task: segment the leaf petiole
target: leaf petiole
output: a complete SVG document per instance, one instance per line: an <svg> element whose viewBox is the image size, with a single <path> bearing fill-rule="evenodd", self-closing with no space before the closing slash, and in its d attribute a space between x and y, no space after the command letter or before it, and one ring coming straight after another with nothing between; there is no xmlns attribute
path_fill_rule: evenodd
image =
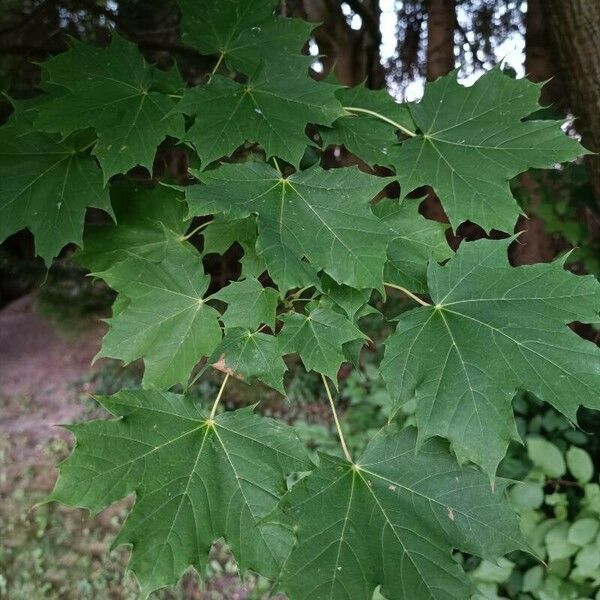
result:
<svg viewBox="0 0 600 600"><path fill-rule="evenodd" d="M209 417L209 421L211 421L215 418L217 408L222 396L225 386L231 374L227 373L226 374L217 395L212 407Z"/></svg>
<svg viewBox="0 0 600 600"><path fill-rule="evenodd" d="M185 241L187 240L200 231L212 222L213 221L208 221L206 222L201 224L192 230L192 231L185 235L180 237L180 241Z"/></svg>
<svg viewBox="0 0 600 600"><path fill-rule="evenodd" d="M367 114L374 117L379 119L393 126L409 137L416 137L417 134L396 122L375 111L363 108L357 107L347 106L343 106L344 110L350 112Z"/></svg>
<svg viewBox="0 0 600 600"><path fill-rule="evenodd" d="M322 379L326 392L332 412L343 453L346 459L349 463L354 464L351 456L347 447L345 439L343 434L338 416L330 389L325 376L321 374Z"/></svg>
<svg viewBox="0 0 600 600"><path fill-rule="evenodd" d="M407 289L401 286L387 282L384 282L385 287L386 286L400 291L423 306L431 306L431 304L423 300L411 292Z"/></svg>
<svg viewBox="0 0 600 600"><path fill-rule="evenodd" d="M218 59L208 77L207 83L211 82L212 78L220 66L222 62L224 57L224 53L221 53Z"/></svg>

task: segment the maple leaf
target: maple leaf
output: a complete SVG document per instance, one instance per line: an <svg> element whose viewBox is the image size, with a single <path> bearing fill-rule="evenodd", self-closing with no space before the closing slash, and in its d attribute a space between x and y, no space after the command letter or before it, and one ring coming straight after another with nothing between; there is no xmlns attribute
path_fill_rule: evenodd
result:
<svg viewBox="0 0 600 600"><path fill-rule="evenodd" d="M229 155L245 141L258 142L264 149L268 158L277 156L297 167L310 141L304 133L308 123L327 125L343 113L341 106L334 96L336 86L312 80L303 70L291 69L284 64L264 65L243 84L219 75L213 76L209 84L188 89L174 111L196 117L194 123L186 134L186 140L193 144L202 162L203 168L216 159Z"/></svg>
<svg viewBox="0 0 600 600"><path fill-rule="evenodd" d="M285 179L270 166L260 163L249 163L242 165L224 165L218 169L202 172L199 176L204 185L190 187L186 191L186 198L190 207L190 215L214 213L222 213L228 218L244 218L251 214L257 214L259 235L257 246L259 253L265 258L270 275L284 294L289 289L318 283L315 271L323 269L336 281L357 288L381 288L387 247L390 237L389 229L372 212L368 203L389 180L364 174L355 168L324 170L318 167L296 173ZM310 264L302 260L305 256Z"/></svg>
<svg viewBox="0 0 600 600"><path fill-rule="evenodd" d="M287 368L283 360L278 340L275 336L257 332L251 332L243 328L228 329L219 345L214 352L209 362L214 363L220 361L229 372L246 380L256 378L285 395L283 384L283 376Z"/></svg>
<svg viewBox="0 0 600 600"><path fill-rule="evenodd" d="M122 296L128 300L110 320L110 329L104 338L102 347L97 357L110 357L129 362L144 357L145 369L142 385L168 388L176 383L185 384L192 369L203 356L210 356L221 339L220 314L205 302L204 295L210 283L210 277L204 274L201 258L193 248L171 237L165 244L164 257L159 260L152 260L147 256L132 254L106 271L95 274L103 279Z"/></svg>
<svg viewBox="0 0 600 600"><path fill-rule="evenodd" d="M384 199L375 205L374 212L390 227L394 236L387 249L387 260L384 271L384 277L387 282L404 287L415 293L422 293L427 291L427 284L426 277L428 264L430 259L441 262L451 257L453 253L446 240L445 233L448 225L422 217L418 211L420 201L407 199L400 201L389 199Z"/></svg>
<svg viewBox="0 0 600 600"><path fill-rule="evenodd" d="M291 600L370 600L376 587L390 600L465 600L473 591L467 577L452 556L452 549L457 549L492 560L510 551L525 548L516 518L505 497L505 482L499 481L493 492L485 475L471 468L460 468L440 440L430 441L415 454L416 434L412 427L399 432L385 428L370 443L355 465L333 456L320 454L320 467L295 485L282 499L279 510L280 520L295 525L298 540L283 568L282 586Z"/></svg>
<svg viewBox="0 0 600 600"><path fill-rule="evenodd" d="M57 136L32 131L27 120L20 119L0 128L0 241L23 228L27 228L34 234L36 251L48 265L64 246L69 243L81 244L84 219L87 207L99 208L112 215L108 190L103 189L102 174L94 160L89 156L90 137L85 131L60 141Z"/></svg>
<svg viewBox="0 0 600 600"><path fill-rule="evenodd" d="M159 186L153 189L140 188L130 183L110 186L111 200L117 224L88 226L84 232L83 247L75 256L77 261L91 271L103 271L108 269L114 264L124 259L130 254L158 260L164 256L172 236L165 235L165 228L176 237L183 235L189 224L185 217L186 209L180 193L166 186Z"/></svg>
<svg viewBox="0 0 600 600"><path fill-rule="evenodd" d="M345 316L326 306L318 306L307 314L291 313L282 315L283 328L278 336L281 354L298 353L306 369L315 371L329 377L333 382L337 382L337 374L341 365L346 360L341 346L347 342L366 339L365 335Z"/></svg>
<svg viewBox="0 0 600 600"><path fill-rule="evenodd" d="M276 575L293 542L291 528L278 524L262 524L261 520L272 511L286 488L285 478L290 472L309 469L311 464L301 443L289 427L272 420L254 415L251 407L228 412L209 420L198 408L196 402L187 397L154 390L120 391L111 397L98 397L99 403L118 419L97 420L68 427L78 439L74 452L60 467L60 476L50 499L97 512L121 498L135 493L136 501L114 544L131 544L133 548L129 566L139 579L144 597L156 589L175 583L190 565L203 572L212 543L223 537L231 548L242 571L252 569L271 577Z"/></svg>
<svg viewBox="0 0 600 600"><path fill-rule="evenodd" d="M315 25L302 20L285 18L275 16L276 0L255 0L251 2L244 0L177 0L182 12L182 40L205 54L219 54L231 68L250 75L264 61L269 61L276 57L277 61L290 61L306 70L312 58L300 55L303 46Z"/></svg>
<svg viewBox="0 0 600 600"><path fill-rule="evenodd" d="M247 278L240 281L233 281L211 297L229 304L221 319L227 328L244 327L254 329L263 324L268 325L273 330L275 326L275 313L279 297L277 290L267 287L263 287L259 281L253 278Z"/></svg>
<svg viewBox="0 0 600 600"><path fill-rule="evenodd" d="M399 148L398 126L413 132L415 127L407 104L398 104L386 90L371 90L362 85L353 88L343 88L336 91L336 96L346 111L345 115L337 119L331 127L321 127L320 131L324 147L331 145L341 145L370 165L391 166L393 162L393 157Z"/></svg>
<svg viewBox="0 0 600 600"><path fill-rule="evenodd" d="M573 160L584 152L582 146L563 132L559 121L537 121L524 119L539 109L538 100L541 86L523 79L515 80L496 68L481 76L470 88L458 84L456 72L426 84L423 99L410 106L412 117L421 134L404 142L393 160L404 195L423 185L431 185L440 199L454 230L467 219L488 230L495 229L512 232L520 211L509 189L509 180L529 168L550 168L558 162Z"/></svg>
<svg viewBox="0 0 600 600"><path fill-rule="evenodd" d="M350 319L354 321L368 303L372 293L372 289L362 289L358 290L349 286L337 284L332 278L325 274L321 275L321 285L323 293L321 301L331 300L334 305L339 306Z"/></svg>
<svg viewBox="0 0 600 600"><path fill-rule="evenodd" d="M113 174L126 172L136 165L144 166L151 172L157 146L168 136L182 137L184 132L183 117L178 114L169 114L176 102L163 91L173 82L173 91L184 87L177 75L166 74L147 64L135 45L113 32L111 44L104 49L74 41L71 49L48 60L42 66L44 75L41 87L62 88L62 93L40 106L35 126L42 131L57 132L66 135L81 129L94 128L99 136L93 152L101 164L106 182Z"/></svg>
<svg viewBox="0 0 600 600"><path fill-rule="evenodd" d="M462 243L454 258L443 267L432 261L428 274L428 289L434 305L417 308L400 316L396 331L387 341L381 371L397 406L411 399L416 400L416 417L420 440L437 435L449 439L460 461L471 460L493 475L510 441L519 439L512 413L511 402L518 389L527 389L574 421L579 405L600 409L600 348L579 337L566 326L573 321L596 322L600 306L600 286L593 276L576 276L564 270L564 261L512 268L507 259L509 240Z"/></svg>

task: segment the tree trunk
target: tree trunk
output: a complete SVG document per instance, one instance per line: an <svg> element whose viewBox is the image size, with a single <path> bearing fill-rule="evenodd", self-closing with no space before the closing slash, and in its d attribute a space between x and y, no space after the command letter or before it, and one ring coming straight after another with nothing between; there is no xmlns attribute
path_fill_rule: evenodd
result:
<svg viewBox="0 0 600 600"><path fill-rule="evenodd" d="M542 88L541 101L542 106L553 105L558 112L562 113L565 109L565 100L561 93L563 87L560 83L560 77L556 75L556 61L544 17L543 0L528 0L526 19L525 46L525 70L528 78L536 83L551 80ZM542 201L538 183L530 173L525 173L520 176L521 185L529 197L529 218L521 217L518 222L517 231L521 232L519 239L510 247L511 262L515 265L530 264L551 261L558 251L556 240L545 231L543 220L534 213Z"/></svg>
<svg viewBox="0 0 600 600"><path fill-rule="evenodd" d="M559 58L561 80L564 82L573 114L577 117L576 128L581 135L583 144L595 153L600 151L600 0L548 0L544 4L545 14L555 50ZM586 157L587 164L598 208L600 208L600 157L595 155Z"/></svg>
<svg viewBox="0 0 600 600"><path fill-rule="evenodd" d="M427 42L426 77L429 82L449 73L455 67L454 46L454 32L456 23L455 0L426 0L425 4L427 15ZM438 221L447 222L447 218L439 200L430 187L427 187L427 198L422 204L420 210L425 217Z"/></svg>
<svg viewBox="0 0 600 600"><path fill-rule="evenodd" d="M426 0L428 38L427 39L427 56L426 77L428 81L432 81L450 72L455 67L454 44L454 33L456 21L455 4L454 0Z"/></svg>
<svg viewBox="0 0 600 600"><path fill-rule="evenodd" d="M362 20L362 26L355 30L350 27L342 11L338 0L303 0L291 14L299 16L309 21L322 23L313 34L321 55L325 74L332 70L339 82L345 85L352 86L365 82L369 88L377 89L385 86L385 73L380 58L381 34L379 28L380 12L378 0L351 0L346 3Z"/></svg>
<svg viewBox="0 0 600 600"><path fill-rule="evenodd" d="M537 83L547 82L542 89L540 102L542 106L553 105L557 111L562 113L566 107L564 88L561 82L560 74L556 72L556 67L558 58L553 48L544 14L544 0L528 0L525 22L525 71L528 79Z"/></svg>

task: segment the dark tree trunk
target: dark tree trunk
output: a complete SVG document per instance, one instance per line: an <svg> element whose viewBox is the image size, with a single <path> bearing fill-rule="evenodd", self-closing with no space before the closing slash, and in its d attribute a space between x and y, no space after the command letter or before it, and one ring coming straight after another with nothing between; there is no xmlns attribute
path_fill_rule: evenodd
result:
<svg viewBox="0 0 600 600"><path fill-rule="evenodd" d="M454 0L426 0L427 22L427 56L426 77L428 81L432 81L450 72L455 67L454 44L454 33L456 21L455 4Z"/></svg>
<svg viewBox="0 0 600 600"><path fill-rule="evenodd" d="M339 0L304 0L291 12L312 22L319 22L323 24L315 30L314 35L320 54L324 55L323 60L326 74L332 69L337 79L344 85L353 86L365 82L368 87L375 89L385 87L385 72L381 64L380 55L381 34L379 29L380 13L378 0L351 0L346 3L362 20L362 26L355 30L350 27L342 11Z"/></svg>
<svg viewBox="0 0 600 600"><path fill-rule="evenodd" d="M544 0L528 0L525 39L525 70L528 78L536 83L550 80L542 89L541 102L543 106L553 105L558 112L563 112L565 108L564 97L560 96L563 88L560 82L560 77L556 75L556 61L544 17ZM528 173L524 173L519 179L528 197L530 209L529 218L521 217L517 225L517 231L522 232L519 238L511 248L511 260L514 265L530 264L549 261L554 258L558 250L555 238L546 232L543 220L536 215L536 209L542 201L538 182Z"/></svg>
<svg viewBox="0 0 600 600"><path fill-rule="evenodd" d="M576 128L581 133L583 144L590 150L600 153L600 0L547 0L544 4L545 14L556 54L558 55L561 79L564 83L572 112L577 117ZM595 155L586 157L587 164L598 207L600 209L600 157Z"/></svg>
<svg viewBox="0 0 600 600"><path fill-rule="evenodd" d="M542 88L541 101L542 106L553 105L558 112L563 112L566 107L563 87L560 76L556 68L558 58L555 53L544 14L546 5L544 0L528 0L525 22L525 71L528 79L537 83L547 81L546 85Z"/></svg>
<svg viewBox="0 0 600 600"><path fill-rule="evenodd" d="M455 67L454 46L454 32L456 23L455 0L426 0L425 4L427 15L427 42L426 77L429 82L449 73ZM428 186L426 199L421 206L421 212L425 217L447 223L447 219L439 200Z"/></svg>

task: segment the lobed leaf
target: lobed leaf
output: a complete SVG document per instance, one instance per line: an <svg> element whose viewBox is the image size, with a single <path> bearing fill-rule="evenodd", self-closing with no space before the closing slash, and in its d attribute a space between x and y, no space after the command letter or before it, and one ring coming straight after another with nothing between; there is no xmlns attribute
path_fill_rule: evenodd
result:
<svg viewBox="0 0 600 600"><path fill-rule="evenodd" d="M486 240L462 244L454 258L443 267L432 261L428 274L428 289L434 305L419 308L401 315L395 333L388 339L381 370L397 406L412 399L416 399L416 416L420 441L436 435L448 438L460 461L472 460L493 475L510 441L519 439L512 413L511 402L518 388L532 392L574 421L579 405L600 409L600 348L578 336L566 326L573 321L595 322L600 308L600 286L593 276L576 276L564 270L563 261L512 268L507 259L509 240Z"/></svg>
<svg viewBox="0 0 600 600"><path fill-rule="evenodd" d="M417 435L412 427L399 432L386 428L375 437L355 465L336 457L320 454L320 466L293 487L283 498L274 521L294 524L297 542L283 568L281 576L282 586L291 600L370 600L376 587L390 600L463 600L471 595L472 589L464 573L452 556L452 550L457 549L493 560L512 550L525 548L515 516L505 498L505 483L499 481L493 491L486 477L472 468L459 468L440 440L430 441L416 455Z"/></svg>
<svg viewBox="0 0 600 600"><path fill-rule="evenodd" d="M204 274L202 262L196 251L171 237L165 244L165 256L156 261L146 256L132 254L106 271L97 274L128 301L110 321L110 329L104 338L102 347L97 357L112 357L128 362L144 357L145 369L143 383L144 387L153 386L166 389L177 383L185 384L193 368L202 357L211 355L221 339L220 314L205 302L204 296L210 282L210 277Z"/></svg>
<svg viewBox="0 0 600 600"><path fill-rule="evenodd" d="M277 290L269 287L265 287L256 279L250 277L240 281L233 281L211 297L220 300L229 304L222 316L222 320L226 328L244 327L248 329L255 329L264 324L274 330L275 324L275 314L279 297Z"/></svg>
<svg viewBox="0 0 600 600"><path fill-rule="evenodd" d="M430 259L441 262L451 257L453 253L447 242L445 234L448 225L425 218L418 213L419 201L407 199L400 201L385 198L374 207L374 211L390 229L394 236L387 249L387 260L384 271L384 277L387 282L404 287L415 293L422 293L427 291L427 269Z"/></svg>
<svg viewBox="0 0 600 600"><path fill-rule="evenodd" d="M116 263L124 259L130 254L154 260L159 260L164 257L172 237L182 236L189 225L189 220L185 219L185 204L180 193L163 185L153 189L140 188L130 183L122 183L110 187L111 202L117 223L106 225L89 225L84 232L83 247L76 255L78 262L90 270L97 272L107 270ZM174 234L165 236L165 230Z"/></svg>
<svg viewBox="0 0 600 600"><path fill-rule="evenodd" d="M394 165L405 195L422 185L431 185L440 199L454 229L467 220L476 223L488 231L492 229L512 232L520 212L510 190L509 179L530 168L549 168L560 162L573 160L585 152L576 140L565 135L561 128L561 122L526 120L528 116L537 111L540 86L523 79L517 81L496 68L482 75L470 88L458 84L456 72L426 84L422 101L410 105L411 114L421 134L404 142L395 156Z"/></svg>
<svg viewBox="0 0 600 600"><path fill-rule="evenodd" d="M164 73L147 64L136 46L113 32L110 45L103 49L75 41L71 49L44 62L42 87L58 88L62 91L40 107L35 125L39 130L67 135L80 129L95 128L99 138L93 150L102 167L105 182L114 174L123 173L140 164L151 172L157 147L169 135L180 139L185 131L182 115L169 114L176 103L164 90L179 91L184 86L178 75Z"/></svg>
<svg viewBox="0 0 600 600"><path fill-rule="evenodd" d="M213 363L219 362L227 371L246 380L256 378L284 395L283 376L287 368L282 358L282 354L276 337L258 332L251 332L243 328L235 328L228 330L209 361Z"/></svg>
<svg viewBox="0 0 600 600"><path fill-rule="evenodd" d="M322 269L336 281L357 288L382 288L386 248L390 239L389 229L375 216L369 206L369 201L388 183L386 179L366 175L354 168L325 171L318 167L296 173L288 178L284 178L267 164L249 163L242 165L225 165L218 169L204 172L199 175L204 185L188 187L186 198L190 207L190 215L221 213L228 218L239 219L256 213L258 222L258 251L265 259L270 274L283 294L289 289L318 283L316 272Z"/></svg>
<svg viewBox="0 0 600 600"><path fill-rule="evenodd" d="M270 419L254 415L251 407L225 413L210 421L188 397L154 390L142 391L122 391L110 397L98 398L99 402L118 419L93 421L68 427L77 437L76 449L61 466L59 479L49 499L97 512L121 498L135 493L136 501L115 542L133 546L129 566L139 580L145 598L153 590L175 583L190 565L202 574L212 543L223 537L233 551L242 572L250 568L268 577L276 576L293 543L292 529L283 524L261 522L273 510L286 488L286 474L310 468L311 464L301 443L288 427Z"/></svg>
<svg viewBox="0 0 600 600"><path fill-rule="evenodd" d="M367 337L345 316L326 306L318 306L307 314L291 313L282 315L283 329L278 335L281 354L298 353L306 369L315 371L329 377L332 381L337 382L337 374L341 365L346 359L343 353L342 345L348 342L356 340L363 340Z"/></svg>
<svg viewBox="0 0 600 600"><path fill-rule="evenodd" d="M208 84L188 89L173 112L194 116L194 123L187 132L186 138L195 148L201 160L203 168L215 160L228 155L246 141L258 143L263 147L268 158L276 156L298 167L309 141L305 133L306 125L312 123L328 125L342 113L341 106L334 96L335 86L313 81L304 70L290 69L286 64L264 65L243 84L219 75L213 76Z"/></svg>
<svg viewBox="0 0 600 600"><path fill-rule="evenodd" d="M217 54L222 56L229 67L251 75L262 62L274 60L286 62L292 60L299 66L303 65L306 71L311 59L299 54L315 25L298 19L292 19L275 16L278 0L204 0L200 2L196 0L177 0L182 13L182 35L184 42L196 48L203 54Z"/></svg>
<svg viewBox="0 0 600 600"><path fill-rule="evenodd" d="M61 141L55 136L33 131L26 119L0 127L0 241L23 228L28 228L34 236L36 252L48 265L66 244L73 243L81 245L84 220L87 207L99 208L112 215L112 211L108 191L103 188L102 174L94 160L89 156L90 137L87 132L72 135Z"/></svg>

